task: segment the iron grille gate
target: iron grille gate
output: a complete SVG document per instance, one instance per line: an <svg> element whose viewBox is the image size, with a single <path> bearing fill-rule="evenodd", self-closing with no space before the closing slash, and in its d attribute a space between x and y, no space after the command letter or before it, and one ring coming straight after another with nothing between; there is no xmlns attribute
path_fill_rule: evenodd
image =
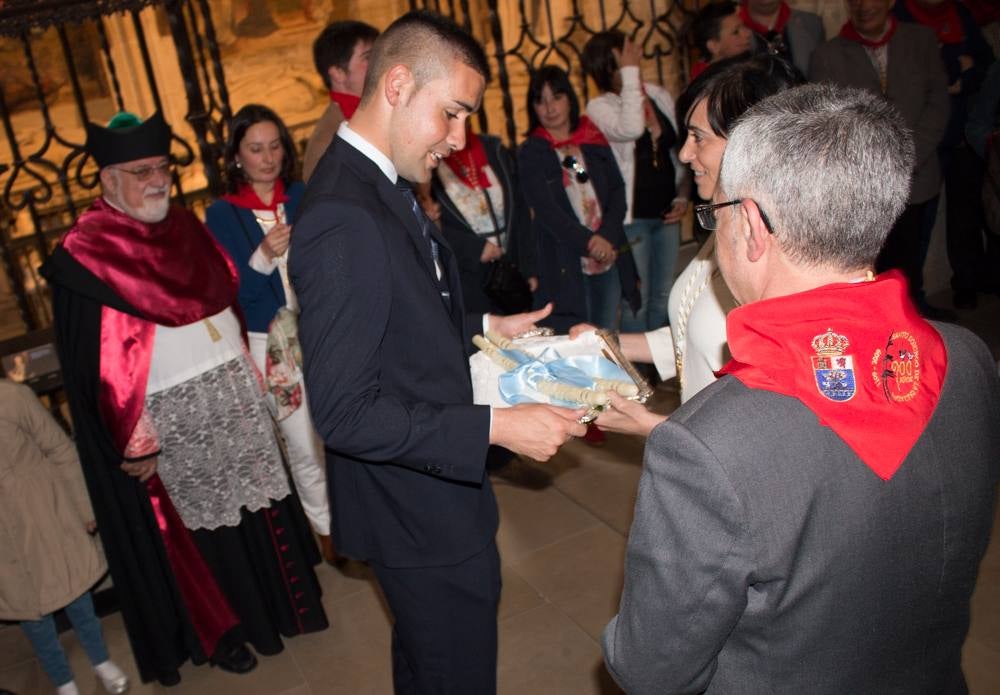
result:
<svg viewBox="0 0 1000 695"><path fill-rule="evenodd" d="M46 327L52 320L45 284L36 271L60 237L97 194L97 168L83 149L83 126L90 118L88 82L79 67L90 65L91 81L102 82L105 100L117 110L138 110L126 94L142 94L154 108L162 109L162 96L155 78L149 38L150 23L139 16L146 7L155 5L157 27L170 36L186 99L186 118L193 142L174 131L173 158L178 167L202 166L205 187L185 192L175 169L175 197L197 208L222 191L220 160L231 113L225 76L208 0L0 0L0 40L17 47L24 81L19 95L8 77L0 85L0 115L8 148L0 154L0 262L25 330ZM598 32L616 27L640 42L645 60L653 62L660 83L669 74L688 74L687 51L678 50L682 26L702 0L396 0L410 8L425 7L449 16L474 34L483 43L494 62L496 79L487 89L486 104L477 119L480 132L489 131L489 113L503 121L499 134L514 145L527 124L523 104L530 70L552 62L569 70L585 103L590 89L580 70L580 54L586 39ZM58 124L49 107L46 81L39 67L39 51L65 71L72 97L71 127L66 127L66 113ZM126 33L140 56L133 68L119 64L114 48ZM41 123L27 123L17 117L15 100L27 100L40 115ZM39 131L40 135L26 145L17 128ZM113 23L118 34L109 38L109 25ZM123 81L133 85L131 92L123 88ZM97 46L84 56L86 46Z"/></svg>
<svg viewBox="0 0 1000 695"><path fill-rule="evenodd" d="M172 158L179 168L199 164L204 168L208 195L222 192L219 166L225 126L230 114L222 65L207 0L8 0L0 3L0 40L4 41L5 77L0 84L0 114L7 146L0 159L0 261L21 321L27 331L46 327L52 320L46 285L37 270L61 236L97 195L98 180L96 164L84 151L84 124L93 118L92 107L95 88L111 110L139 110L134 102L137 94L154 109L163 110L162 95L155 79L148 24L139 15L147 6L157 6L156 22L169 36L186 97L186 120L193 134L194 145L174 128ZM49 104L51 87L42 69L62 71L72 95L71 106L56 119ZM137 54L134 67L123 66L115 48L116 42L128 41ZM182 204L191 202L175 169L173 194ZM9 64L16 57L24 63ZM91 68L82 75L81 66Z"/></svg>

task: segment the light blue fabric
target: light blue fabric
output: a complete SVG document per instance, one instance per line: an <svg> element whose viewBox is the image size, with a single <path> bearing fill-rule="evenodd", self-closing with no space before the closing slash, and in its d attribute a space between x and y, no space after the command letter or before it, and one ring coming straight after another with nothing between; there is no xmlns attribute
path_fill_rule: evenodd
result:
<svg viewBox="0 0 1000 695"><path fill-rule="evenodd" d="M73 680L73 675L63 649L59 641L54 618L51 613L38 620L26 620L19 623L28 638L43 669L54 686L58 687ZM92 664L97 665L109 659L101 632L101 626L94 609L90 593L86 592L67 606L64 610Z"/></svg>
<svg viewBox="0 0 1000 695"><path fill-rule="evenodd" d="M675 273L679 249L680 229L679 224L667 224L658 219L635 219L632 223L625 225L624 230L628 239L640 281L640 292L642 303L640 310L634 315L626 303L622 303L621 332L644 332L662 327L668 323L668 300Z"/></svg>
<svg viewBox="0 0 1000 695"><path fill-rule="evenodd" d="M572 356L564 358L554 349L548 348L537 359L527 360L520 354L502 351L508 356L520 362L520 366L501 375L498 386L500 394L504 401L512 405L523 403L547 403L574 408L579 407L579 403L559 400L550 397L537 390L537 384L541 381L558 381L566 384L583 388L593 388L595 378L617 380L632 382L625 371L604 357L597 355Z"/></svg>

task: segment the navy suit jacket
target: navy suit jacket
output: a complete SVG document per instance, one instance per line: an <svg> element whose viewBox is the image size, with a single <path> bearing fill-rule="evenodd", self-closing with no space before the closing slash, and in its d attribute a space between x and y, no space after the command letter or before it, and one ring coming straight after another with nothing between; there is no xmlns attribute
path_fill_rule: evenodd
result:
<svg viewBox="0 0 1000 695"><path fill-rule="evenodd" d="M473 405L468 363L469 329L480 332L476 317L465 317L455 256L435 228L445 280L438 281L430 248L405 197L370 159L338 136L322 158L308 184L291 243L289 271L301 308L299 323L305 375L314 425L326 444L333 531L340 553L392 567L442 566L457 563L481 551L494 538L498 522L495 499L484 468L490 428L489 408ZM450 305L441 296L445 283L451 287Z"/></svg>
<svg viewBox="0 0 1000 695"><path fill-rule="evenodd" d="M214 202L206 211L206 225L218 241L227 251L237 267L240 279L238 301L246 320L248 330L254 332L267 332L271 321L279 309L287 303L280 275L277 269L269 274L261 274L249 266L249 259L265 237L251 210L235 206L221 199ZM286 193L289 199L285 204L286 218L292 221L304 191L304 186L300 181L289 185Z"/></svg>

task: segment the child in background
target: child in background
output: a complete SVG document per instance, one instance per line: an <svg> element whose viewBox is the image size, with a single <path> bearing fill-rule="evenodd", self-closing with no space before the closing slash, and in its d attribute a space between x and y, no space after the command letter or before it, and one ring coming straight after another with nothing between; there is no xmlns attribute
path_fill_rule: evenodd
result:
<svg viewBox="0 0 1000 695"><path fill-rule="evenodd" d="M96 525L74 445L28 387L0 378L0 554L5 560L0 567L0 619L19 621L44 670L60 695L78 695L79 691L58 637L53 613L63 607L101 683L108 693L124 693L130 685L127 675L109 659L89 590L107 570L96 536Z"/></svg>

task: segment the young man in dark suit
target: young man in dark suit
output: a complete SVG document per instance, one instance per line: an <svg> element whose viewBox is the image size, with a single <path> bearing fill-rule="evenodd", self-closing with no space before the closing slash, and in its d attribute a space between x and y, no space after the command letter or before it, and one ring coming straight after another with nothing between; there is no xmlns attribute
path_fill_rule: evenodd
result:
<svg viewBox="0 0 1000 695"><path fill-rule="evenodd" d="M291 245L290 273L301 307L300 332L314 421L327 446L333 526L341 553L371 563L394 616L393 667L396 693L493 693L496 688L496 612L500 588L499 560L494 540L498 521L496 503L484 468L487 446L497 444L539 460L546 460L571 436L584 434L577 412L535 404L495 410L473 404L467 357L470 335L488 328L510 335L530 326L552 309L507 317L465 315L455 257L440 233L422 212L409 185L428 181L439 161L464 145L466 120L479 106L489 70L485 55L473 38L440 16L414 11L394 22L374 43L360 106L320 161L308 187Z"/></svg>

